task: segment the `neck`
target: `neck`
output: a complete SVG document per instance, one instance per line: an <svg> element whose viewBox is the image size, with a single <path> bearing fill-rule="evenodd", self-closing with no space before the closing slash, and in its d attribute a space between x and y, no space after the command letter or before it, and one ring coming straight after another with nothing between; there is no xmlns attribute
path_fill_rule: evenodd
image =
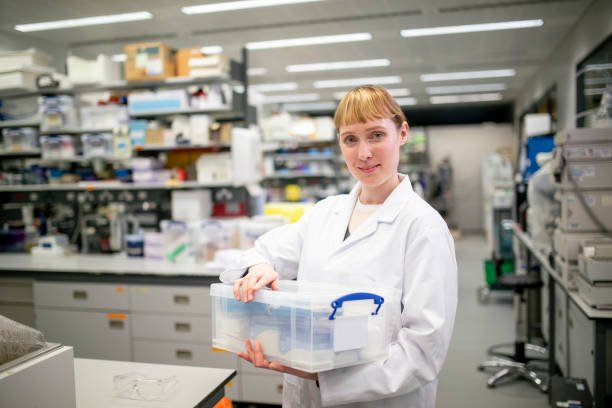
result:
<svg viewBox="0 0 612 408"><path fill-rule="evenodd" d="M381 185L369 187L365 185L361 184L361 190L359 194L359 199L362 204L382 204L395 188L400 184L401 180L400 176L398 175Z"/></svg>

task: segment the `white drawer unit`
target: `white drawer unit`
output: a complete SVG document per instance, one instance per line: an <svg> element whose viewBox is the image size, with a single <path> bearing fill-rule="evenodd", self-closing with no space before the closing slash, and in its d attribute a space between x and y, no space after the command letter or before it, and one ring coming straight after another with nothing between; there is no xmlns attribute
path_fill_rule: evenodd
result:
<svg viewBox="0 0 612 408"><path fill-rule="evenodd" d="M94 283L40 282L38 281L34 283L34 302L37 307L73 308L86 309L106 309L127 311L129 307L129 300L126 285L118 284Z"/></svg>
<svg viewBox="0 0 612 408"><path fill-rule="evenodd" d="M157 363L183 365L194 365L218 368L227 368L236 369L238 365L237 358L234 354L227 352L213 350L211 344L199 343L182 343L173 341L143 340L133 340L134 361Z"/></svg>
<svg viewBox="0 0 612 408"><path fill-rule="evenodd" d="M283 378L281 374L276 374L270 371L260 370L258 374L243 372L241 372L240 377L242 388L242 400L254 403L275 404L281 404L282 400Z"/></svg>
<svg viewBox="0 0 612 408"><path fill-rule="evenodd" d="M36 307L35 311L36 319L36 326L45 336L47 340L73 346L75 356L82 358L95 358L128 361L132 359L130 344L130 319L128 313L110 313L61 309L57 310Z"/></svg>
<svg viewBox="0 0 612 408"><path fill-rule="evenodd" d="M585 378L591 390L594 390L594 376L595 374L594 361L595 331L594 322L587 318L574 302L570 301L568 304L568 341L568 375L572 377Z"/></svg>
<svg viewBox="0 0 612 408"><path fill-rule="evenodd" d="M132 337L140 339L154 339L195 342L211 342L211 320L209 316L175 315L153 315L137 313L132 315Z"/></svg>
<svg viewBox="0 0 612 408"><path fill-rule="evenodd" d="M137 285L130 285L130 294L131 310L136 312L157 312L180 313L189 313L211 315L211 301L208 287L173 286Z"/></svg>
<svg viewBox="0 0 612 408"><path fill-rule="evenodd" d="M568 376L568 364L567 341L567 308L568 300L566 292L558 285L555 285L555 357L561 371L564 376Z"/></svg>
<svg viewBox="0 0 612 408"><path fill-rule="evenodd" d="M592 220L584 208L582 203L577 196L575 192L565 191L554 196L561 204L560 222L559 227L566 232L588 232L599 233L600 229ZM581 192L590 210L605 226L612 226L612 190L602 190L598 191L594 190ZM612 168L610 173L606 176L608 180Z"/></svg>

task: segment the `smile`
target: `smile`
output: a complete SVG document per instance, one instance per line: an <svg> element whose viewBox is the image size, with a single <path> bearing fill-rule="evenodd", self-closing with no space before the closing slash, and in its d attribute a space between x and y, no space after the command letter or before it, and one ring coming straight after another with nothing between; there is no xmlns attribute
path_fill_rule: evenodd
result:
<svg viewBox="0 0 612 408"><path fill-rule="evenodd" d="M375 171L380 165L378 164L374 165L366 166L361 167L359 165L357 168L361 171L365 173L371 173Z"/></svg>

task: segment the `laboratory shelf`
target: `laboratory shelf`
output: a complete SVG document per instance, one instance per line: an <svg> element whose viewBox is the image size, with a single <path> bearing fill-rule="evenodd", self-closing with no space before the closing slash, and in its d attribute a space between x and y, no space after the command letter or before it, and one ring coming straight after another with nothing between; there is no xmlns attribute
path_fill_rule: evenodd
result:
<svg viewBox="0 0 612 408"><path fill-rule="evenodd" d="M57 129L51 129L38 132L41 135L46 135L75 134L102 133L112 133L114 128L59 128Z"/></svg>
<svg viewBox="0 0 612 408"><path fill-rule="evenodd" d="M231 148L231 144L209 144L205 145L186 145L164 146L137 146L133 147L133 151L138 152L151 152L174 151L191 151L210 150L227 149Z"/></svg>
<svg viewBox="0 0 612 408"><path fill-rule="evenodd" d="M274 160L281 160L304 161L320 161L335 160L337 156L333 154L322 154L300 153L279 153L274 155Z"/></svg>
<svg viewBox="0 0 612 408"><path fill-rule="evenodd" d="M41 149L32 149L34 150L12 151L0 151L0 158L21 158L40 157L41 153Z"/></svg>
<svg viewBox="0 0 612 408"><path fill-rule="evenodd" d="M106 182L85 182L61 184L0 185L0 192L45 191L82 191L105 190L149 190L170 189L214 188L227 187L237 187L230 182L218 182L202 183L195 181L157 183L124 183L112 181Z"/></svg>
<svg viewBox="0 0 612 408"><path fill-rule="evenodd" d="M40 124L40 118L35 116L34 118L15 120L0 121L0 128L8 128L29 127L38 127Z"/></svg>

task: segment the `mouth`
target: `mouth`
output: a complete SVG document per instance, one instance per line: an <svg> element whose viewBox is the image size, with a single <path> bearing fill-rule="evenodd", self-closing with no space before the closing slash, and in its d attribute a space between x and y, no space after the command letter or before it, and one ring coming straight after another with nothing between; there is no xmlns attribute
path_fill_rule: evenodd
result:
<svg viewBox="0 0 612 408"><path fill-rule="evenodd" d="M364 173L368 174L374 172L380 165L381 164L377 164L373 165L369 165L361 166L357 166L357 169Z"/></svg>

